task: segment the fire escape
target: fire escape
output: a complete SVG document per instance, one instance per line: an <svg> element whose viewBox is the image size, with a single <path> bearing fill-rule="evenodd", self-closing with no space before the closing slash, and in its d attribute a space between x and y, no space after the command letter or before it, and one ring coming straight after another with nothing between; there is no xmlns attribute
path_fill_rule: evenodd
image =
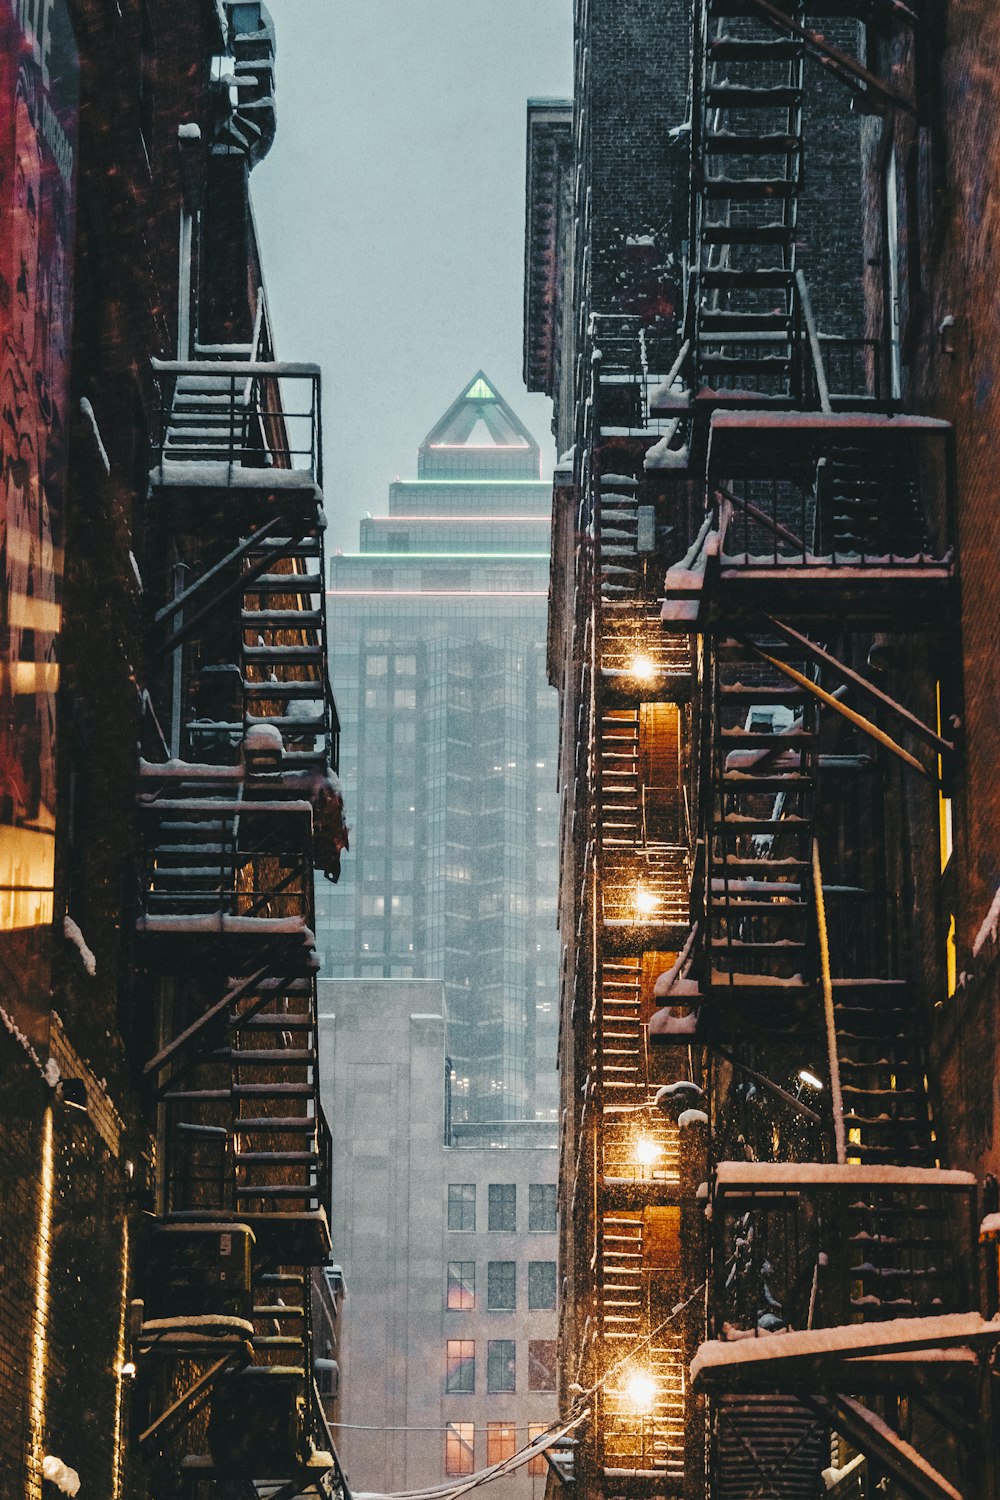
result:
<svg viewBox="0 0 1000 1500"><path fill-rule="evenodd" d="M957 627L950 428L902 409L883 339L824 336L795 256L803 191L804 109L814 61L856 95L867 113L907 110L910 103L870 67L919 43L920 7L860 0L806 7L792 0L697 0L694 7L691 282L679 356L648 402L649 416L667 419L661 459L704 503L667 570L662 617L669 641L698 643L690 786L693 845L690 935L679 960L656 988L663 1005L650 1032L667 1056L707 1055L710 1125L707 1337L692 1365L694 1392L707 1398L710 1490L714 1500L803 1500L823 1492L848 1500L880 1493L971 1500L992 1482L988 1373L1000 1326L982 1320L974 1237L978 1191L971 1175L949 1170L923 1043L928 1006L944 992L944 933L912 931L901 898L922 857L892 848L893 828L923 827L938 878L937 833L954 757L948 655ZM937 896L928 881L915 905L931 911Z"/></svg>
<svg viewBox="0 0 1000 1500"><path fill-rule="evenodd" d="M158 1120L155 1203L143 1230L145 1279L129 1331L136 1372L135 1435L156 1499L198 1500L219 1494L267 1500L345 1492L313 1375L310 1278L328 1260L331 1143L320 1100L313 886L316 869L335 879L346 837L336 766L338 723L327 675L319 370L273 360L263 287L255 286L250 340L194 345L193 358L153 362L160 402L143 559L151 616L152 690L146 695L137 812L141 848L135 963L150 1006L145 1077ZM231 101L209 150L241 171L265 149L273 132L272 35L258 6L230 6L234 75L222 83Z"/></svg>
<svg viewBox="0 0 1000 1500"><path fill-rule="evenodd" d="M581 1104L563 1150L572 1145L570 1211L575 1264L575 1362L565 1379L587 1390L593 1413L575 1451L575 1478L605 1493L678 1496L700 1442L690 1418L689 1363L697 1344L697 1317L673 1315L678 1286L699 1269L697 1183L703 1173L685 1150L685 1106L697 1105L702 1095L687 1062L651 1050L648 1029L655 978L670 966L687 928L690 843L683 786L685 717L691 687L690 644L663 631L657 601L662 578L654 560L670 546L661 494L668 477L644 465L655 427L648 420L648 397L665 372L656 331L631 318L596 318L590 335L594 352L579 438L588 463L577 502L576 609L577 683L575 838L580 856L575 988L575 1072Z"/></svg>

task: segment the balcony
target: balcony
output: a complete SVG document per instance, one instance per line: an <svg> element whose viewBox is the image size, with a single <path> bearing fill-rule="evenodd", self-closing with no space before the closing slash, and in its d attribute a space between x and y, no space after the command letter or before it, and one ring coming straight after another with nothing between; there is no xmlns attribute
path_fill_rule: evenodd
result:
<svg viewBox="0 0 1000 1500"><path fill-rule="evenodd" d="M158 417L150 478L154 491L177 498L208 489L240 494L247 503L267 499L302 504L320 501L322 484L320 371L318 365L267 360L203 358L189 361L152 361L159 392Z"/></svg>

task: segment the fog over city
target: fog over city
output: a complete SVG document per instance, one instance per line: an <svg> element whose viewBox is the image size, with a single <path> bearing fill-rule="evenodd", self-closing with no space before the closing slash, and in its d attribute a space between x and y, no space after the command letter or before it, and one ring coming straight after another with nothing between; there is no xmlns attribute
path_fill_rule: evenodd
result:
<svg viewBox="0 0 1000 1500"><path fill-rule="evenodd" d="M568 96L572 86L572 8L568 0L511 0L501 6L442 0L275 0L279 129L270 155L253 174L252 190L279 353L290 349L323 365L330 544L352 550L357 547L357 522L394 477L412 475L415 446L477 368L486 368L543 446L543 472L551 470L551 402L523 390L522 363L525 101L530 96Z"/></svg>

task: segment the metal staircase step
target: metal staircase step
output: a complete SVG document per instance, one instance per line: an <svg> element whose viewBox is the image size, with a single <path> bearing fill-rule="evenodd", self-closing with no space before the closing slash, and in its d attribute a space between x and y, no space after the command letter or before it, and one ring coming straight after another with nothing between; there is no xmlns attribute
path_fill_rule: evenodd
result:
<svg viewBox="0 0 1000 1500"><path fill-rule="evenodd" d="M749 39L733 35L725 35L708 42L707 51L709 62L748 62L758 64L771 61L798 61L803 55L803 45L800 41L785 39Z"/></svg>
<svg viewBox="0 0 1000 1500"><path fill-rule="evenodd" d="M710 223L702 226L702 244L709 244L777 246L785 247L790 245L796 234L796 228L790 224L776 223L754 225L719 223Z"/></svg>
<svg viewBox="0 0 1000 1500"><path fill-rule="evenodd" d="M738 82L710 81L706 91L706 101L709 109L772 109L785 111L800 105L802 101L802 90L794 85L751 85Z"/></svg>
<svg viewBox="0 0 1000 1500"><path fill-rule="evenodd" d="M707 178L705 184L705 196L710 200L745 200L749 201L791 199L797 196L798 186L795 182L785 178L769 177L750 177L740 178L720 175Z"/></svg>
<svg viewBox="0 0 1000 1500"><path fill-rule="evenodd" d="M306 1199L316 1199L319 1194L319 1185L301 1184L237 1184L235 1190L237 1198Z"/></svg>
<svg viewBox="0 0 1000 1500"><path fill-rule="evenodd" d="M777 132L739 133L727 130L717 130L707 134L705 138L705 150L711 154L767 155L777 154L790 155L802 150L802 139L799 135Z"/></svg>
<svg viewBox="0 0 1000 1500"><path fill-rule="evenodd" d="M245 629L258 629L267 630L293 628L298 629L308 629L321 627L325 621L322 611L300 610L258 610L244 609L241 613L241 623ZM248 586L248 591L252 592L256 585L256 580Z"/></svg>

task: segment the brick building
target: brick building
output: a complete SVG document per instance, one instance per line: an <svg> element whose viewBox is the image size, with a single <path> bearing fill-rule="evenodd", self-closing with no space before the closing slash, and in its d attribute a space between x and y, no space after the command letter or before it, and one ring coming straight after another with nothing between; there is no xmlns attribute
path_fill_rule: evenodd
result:
<svg viewBox="0 0 1000 1500"><path fill-rule="evenodd" d="M337 718L326 677L317 368L275 363L249 197L249 172L274 137L274 30L260 3L41 1L0 4L4 245L0 257L2 484L0 504L0 1208L0 1489L14 1497L69 1493L200 1498L264 1479L302 1493L335 1492L340 1478L313 1372L309 1282L328 1257L329 1152L315 1063L315 956L310 935L314 868L336 874L343 834L334 762ZM328 1357L337 1296L317 1288Z"/></svg>
<svg viewBox="0 0 1000 1500"><path fill-rule="evenodd" d="M997 1494L995 1381L985 1375L997 1346L996 930L994 561L988 485L992 380L984 328L995 126L991 17L873 2L800 7L732 0L613 5L577 4L575 99L529 103L525 363L528 386L551 394L561 462L554 483L549 672L562 700L561 922L566 953L561 1009L560 1410L576 1442L560 1463L587 1495L780 1496Z"/></svg>

